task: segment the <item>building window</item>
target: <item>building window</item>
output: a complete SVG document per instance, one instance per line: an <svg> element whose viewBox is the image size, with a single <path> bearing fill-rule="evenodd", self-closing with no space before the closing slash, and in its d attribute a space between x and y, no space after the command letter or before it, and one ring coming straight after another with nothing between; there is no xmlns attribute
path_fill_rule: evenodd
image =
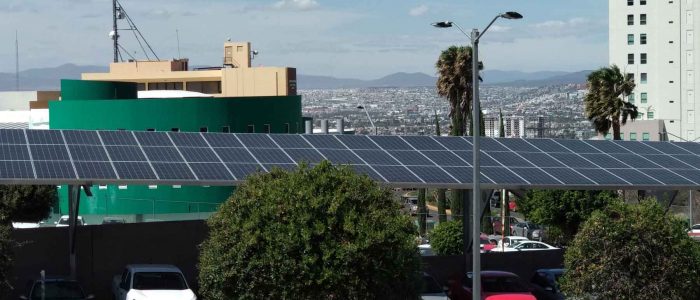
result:
<svg viewBox="0 0 700 300"><path fill-rule="evenodd" d="M633 65L634 63L634 54L628 54L628 63L629 65Z"/></svg>
<svg viewBox="0 0 700 300"><path fill-rule="evenodd" d="M694 110L688 110L687 113L688 120L687 123L692 124L696 123L695 122L695 115Z"/></svg>
<svg viewBox="0 0 700 300"><path fill-rule="evenodd" d="M687 30L686 33L686 43L689 44L693 44L694 42L694 32L691 30Z"/></svg>
<svg viewBox="0 0 700 300"><path fill-rule="evenodd" d="M623 140L624 140L624 133L620 133L620 139Z"/></svg>
<svg viewBox="0 0 700 300"><path fill-rule="evenodd" d="M640 0L640 5L646 5L647 3L647 1L645 0Z"/></svg>
<svg viewBox="0 0 700 300"><path fill-rule="evenodd" d="M230 127L228 126L222 126L222 128L221 132L226 133L230 133Z"/></svg>
<svg viewBox="0 0 700 300"><path fill-rule="evenodd" d="M181 130L178 128L171 128L171 131L174 132L178 132Z"/></svg>
<svg viewBox="0 0 700 300"><path fill-rule="evenodd" d="M641 14L640 17L640 25L646 25L647 23L647 15L645 14Z"/></svg>
<svg viewBox="0 0 700 300"><path fill-rule="evenodd" d="M686 63L689 65L693 65L694 63L694 52L692 50L688 50L687 52L686 50Z"/></svg>
<svg viewBox="0 0 700 300"><path fill-rule="evenodd" d="M264 124L263 131L265 133L271 133L271 125L269 124Z"/></svg>
<svg viewBox="0 0 700 300"><path fill-rule="evenodd" d="M647 112L647 119L649 120L653 120L654 118L654 112Z"/></svg>
<svg viewBox="0 0 700 300"><path fill-rule="evenodd" d="M628 95L628 102L630 103L634 103L635 99L635 95L634 93L630 93L632 94Z"/></svg>
<svg viewBox="0 0 700 300"><path fill-rule="evenodd" d="M643 33L644 34L640 34L640 44L644 45L647 44L647 34Z"/></svg>
<svg viewBox="0 0 700 300"><path fill-rule="evenodd" d="M147 128L146 131L150 132L154 132L156 130L153 128Z"/></svg>
<svg viewBox="0 0 700 300"><path fill-rule="evenodd" d="M628 37L627 43L628 41L628 45L634 45L634 34L628 34L627 38Z"/></svg>
<svg viewBox="0 0 700 300"><path fill-rule="evenodd" d="M692 104L693 102L694 104L694 90L688 90L687 92L687 96L688 102Z"/></svg>
<svg viewBox="0 0 700 300"><path fill-rule="evenodd" d="M643 104L647 103L648 97L648 96L647 92L644 92L640 93L640 102Z"/></svg>
<svg viewBox="0 0 700 300"><path fill-rule="evenodd" d="M247 126L247 133L255 133L255 126L252 124L251 124Z"/></svg>
<svg viewBox="0 0 700 300"><path fill-rule="evenodd" d="M144 91L146 88L146 84L144 83L137 83L137 91Z"/></svg>
<svg viewBox="0 0 700 300"><path fill-rule="evenodd" d="M644 141L649 141L650 139L650 134L646 132L644 134L643 132L642 139Z"/></svg>
<svg viewBox="0 0 700 300"><path fill-rule="evenodd" d="M605 136L605 139L608 140L612 140L612 135L611 133L607 133Z"/></svg>
<svg viewBox="0 0 700 300"><path fill-rule="evenodd" d="M640 56L640 64L647 64L647 53L641 53Z"/></svg>
<svg viewBox="0 0 700 300"><path fill-rule="evenodd" d="M630 25L634 25L634 15L630 15L632 14L628 15L627 16L627 24Z"/></svg>
<svg viewBox="0 0 700 300"><path fill-rule="evenodd" d="M641 73L640 76L640 83L645 84L647 83L647 73Z"/></svg>
<svg viewBox="0 0 700 300"><path fill-rule="evenodd" d="M150 82L152 83L148 83L148 90L183 90L183 82Z"/></svg>
<svg viewBox="0 0 700 300"><path fill-rule="evenodd" d="M631 132L629 136L630 140L631 141L636 141L637 139L637 134L633 132L632 133Z"/></svg>
<svg viewBox="0 0 700 300"><path fill-rule="evenodd" d="M634 81L635 77L633 73L627 73L627 79L633 81Z"/></svg>
<svg viewBox="0 0 700 300"><path fill-rule="evenodd" d="M686 13L686 24L689 25L693 25L694 21L694 15L692 10L688 10Z"/></svg>
<svg viewBox="0 0 700 300"><path fill-rule="evenodd" d="M222 94L221 81L190 81L192 82L187 82L186 87L187 91L197 92L207 94Z"/></svg>
<svg viewBox="0 0 700 300"><path fill-rule="evenodd" d="M634 0L627 0L627 5L629 6L633 6L634 2Z"/></svg>
<svg viewBox="0 0 700 300"><path fill-rule="evenodd" d="M207 131L208 133L208 128L206 127L200 127L200 132L206 133Z"/></svg>
<svg viewBox="0 0 700 300"><path fill-rule="evenodd" d="M290 133L290 124L288 123L284 123L284 127L283 132L286 133Z"/></svg>

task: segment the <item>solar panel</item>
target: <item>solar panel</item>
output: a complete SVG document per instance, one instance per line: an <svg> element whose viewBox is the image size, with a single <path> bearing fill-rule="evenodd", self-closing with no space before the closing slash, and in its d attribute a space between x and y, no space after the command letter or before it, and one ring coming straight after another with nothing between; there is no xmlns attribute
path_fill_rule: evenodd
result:
<svg viewBox="0 0 700 300"><path fill-rule="evenodd" d="M461 150L472 149L472 144L471 144L464 139L460 137L440 137L437 141L449 150Z"/></svg>
<svg viewBox="0 0 700 300"><path fill-rule="evenodd" d="M629 141L615 141L615 143L625 148L631 152L633 153L640 154L663 154L662 152L646 145L642 143Z"/></svg>
<svg viewBox="0 0 700 300"><path fill-rule="evenodd" d="M367 164L372 165L400 165L401 163L388 154L382 150L354 150L355 154L362 158Z"/></svg>
<svg viewBox="0 0 700 300"><path fill-rule="evenodd" d="M280 149L274 149L252 148L254 149L249 149L251 153L255 156L260 163L267 164L293 164L294 162Z"/></svg>
<svg viewBox="0 0 700 300"><path fill-rule="evenodd" d="M588 144L594 147L598 150L604 153L610 154L623 153L627 154L631 152L618 144L614 143L610 141L603 140L601 141L587 141Z"/></svg>
<svg viewBox="0 0 700 300"><path fill-rule="evenodd" d="M534 165L524 159L516 154L512 152L502 152L494 151L487 154L496 161L507 167L534 167Z"/></svg>
<svg viewBox="0 0 700 300"><path fill-rule="evenodd" d="M700 182L694 182L675 173L669 170L659 169L638 169L639 172L641 172L647 176L653 178L658 181L668 185L685 185L700 184Z"/></svg>
<svg viewBox="0 0 700 300"><path fill-rule="evenodd" d="M541 151L524 140L519 138L502 138L497 140L499 142L510 150L517 152L541 152Z"/></svg>
<svg viewBox="0 0 700 300"><path fill-rule="evenodd" d="M380 147L387 150L413 150L413 148L407 143L397 136L371 136L370 138Z"/></svg>
<svg viewBox="0 0 700 300"><path fill-rule="evenodd" d="M12 161L19 160L30 160L29 152L26 145L0 145L0 160Z"/></svg>
<svg viewBox="0 0 700 300"><path fill-rule="evenodd" d="M261 134L236 134L236 135L246 148L279 148L275 144L273 140L267 135Z"/></svg>
<svg viewBox="0 0 700 300"><path fill-rule="evenodd" d="M104 162L108 162L109 160L105 151L105 148L101 146L79 145L70 145L68 146L74 161L85 161Z"/></svg>
<svg viewBox="0 0 700 300"><path fill-rule="evenodd" d="M36 172L37 178L50 179L75 179L77 178L72 165L70 161L35 161L34 164Z"/></svg>
<svg viewBox="0 0 700 300"><path fill-rule="evenodd" d="M72 145L103 145L96 131L75 131L64 131L64 136L67 144Z"/></svg>
<svg viewBox="0 0 700 300"><path fill-rule="evenodd" d="M345 145L350 149L362 149L375 150L379 150L380 148L366 136L350 135L338 135L337 138Z"/></svg>
<svg viewBox="0 0 700 300"><path fill-rule="evenodd" d="M20 129L0 129L0 144L28 144L25 136L25 131Z"/></svg>
<svg viewBox="0 0 700 300"><path fill-rule="evenodd" d="M584 176L595 182L599 185L614 185L617 186L626 185L630 184L626 181L603 169L591 168L576 168L576 171L580 173Z"/></svg>
<svg viewBox="0 0 700 300"><path fill-rule="evenodd" d="M269 135L281 148L286 149L312 149L313 147L305 140L299 135L283 134Z"/></svg>
<svg viewBox="0 0 700 300"><path fill-rule="evenodd" d="M549 155L545 153L529 152L521 152L517 153L533 165L543 168L556 167L566 167L565 165L554 159Z"/></svg>
<svg viewBox="0 0 700 300"><path fill-rule="evenodd" d="M607 169L621 178L633 185L637 184L642 185L653 185L660 184L661 182L637 170L633 169Z"/></svg>
<svg viewBox="0 0 700 300"><path fill-rule="evenodd" d="M471 166L470 164L453 153L449 151L421 151L422 154L426 156L432 161L436 164L440 166Z"/></svg>
<svg viewBox="0 0 700 300"><path fill-rule="evenodd" d="M365 164L363 160L361 159L351 151L349 150L324 149L323 149L318 149L329 161L335 164Z"/></svg>
<svg viewBox="0 0 700 300"><path fill-rule="evenodd" d="M572 169L568 168L543 168L543 171L565 184L572 185L583 185L581 186L590 185L595 185L596 183L583 176Z"/></svg>
<svg viewBox="0 0 700 300"><path fill-rule="evenodd" d="M492 181L500 183L512 184L519 185L524 185L529 183L524 180L507 168L499 167L487 167L481 167L481 173Z"/></svg>
<svg viewBox="0 0 700 300"><path fill-rule="evenodd" d="M363 165L350 165L350 166L356 173L361 174L367 175L367 176L376 181L382 182L386 182L386 179L385 179L371 168L369 166Z"/></svg>
<svg viewBox="0 0 700 300"><path fill-rule="evenodd" d="M30 130L26 132L29 144L57 145L61 145L65 144L64 140L62 136L61 131L55 130L56 131L46 130Z"/></svg>
<svg viewBox="0 0 700 300"><path fill-rule="evenodd" d="M417 150L445 150L445 147L440 144L432 138L424 136L403 136L402 139L410 144L414 148Z"/></svg>
<svg viewBox="0 0 700 300"><path fill-rule="evenodd" d="M550 185L554 185L561 184L561 182L549 174L537 168L525 168L513 167L515 168L510 168L513 172L530 183L533 184Z"/></svg>
<svg viewBox="0 0 700 300"><path fill-rule="evenodd" d="M230 133L208 133L203 135L205 139L211 147L221 147L238 148L242 148L243 146L235 135Z"/></svg>
<svg viewBox="0 0 700 300"><path fill-rule="evenodd" d="M103 141L104 145L112 145L131 146L135 146L139 144L137 142L131 131L99 131L98 133Z"/></svg>
<svg viewBox="0 0 700 300"><path fill-rule="evenodd" d="M678 154L685 155L692 154L694 153L690 152L690 151L678 146L677 143L661 142L647 142L646 145L651 147L665 154L671 154L669 155Z"/></svg>
<svg viewBox="0 0 700 300"><path fill-rule="evenodd" d="M234 176L229 172L225 165L218 163L190 163L189 165L192 169L196 176L201 180L220 180L231 181L235 180Z"/></svg>
<svg viewBox="0 0 700 300"><path fill-rule="evenodd" d="M324 157L314 149L286 149L284 150L295 162L300 163L304 162L311 163L318 163L324 160Z"/></svg>
<svg viewBox="0 0 700 300"><path fill-rule="evenodd" d="M138 141L141 146L163 146L170 147L174 145L166 132L159 132L137 131L132 132L136 137Z"/></svg>
<svg viewBox="0 0 700 300"><path fill-rule="evenodd" d="M427 183L458 183L458 181L451 175L447 173L438 167L424 166L407 166L411 171Z"/></svg>
<svg viewBox="0 0 700 300"><path fill-rule="evenodd" d="M186 147L179 147L180 152L187 162L197 162L201 163L206 162L215 162L217 163L221 161L214 151L210 148Z"/></svg>
<svg viewBox="0 0 700 300"><path fill-rule="evenodd" d="M202 136L198 133L173 132L169 132L168 134L176 146L181 147L209 147L209 146Z"/></svg>
<svg viewBox="0 0 700 300"><path fill-rule="evenodd" d="M696 155L700 155L700 143L696 142L684 142L680 143L673 143L673 144L690 152Z"/></svg>
<svg viewBox="0 0 700 300"><path fill-rule="evenodd" d="M663 155L641 155L646 159L658 165L668 169L694 169L696 168L682 161L671 156L661 154ZM700 166L699 164L695 166Z"/></svg>
<svg viewBox="0 0 700 300"><path fill-rule="evenodd" d="M236 178L238 180L245 180L245 178L257 172L265 171L260 164L241 164L227 163L226 165Z"/></svg>
<svg viewBox="0 0 700 300"><path fill-rule="evenodd" d="M114 166L118 174L121 179L130 179L135 180L139 179L144 180L153 180L157 179L157 178L151 167L148 163L142 162L114 162Z"/></svg>
<svg viewBox="0 0 700 300"><path fill-rule="evenodd" d="M585 158L592 163L602 168L629 168L629 166L617 160L611 156L607 154L581 154L581 156Z"/></svg>
<svg viewBox="0 0 700 300"><path fill-rule="evenodd" d="M89 162L79 161L75 163L75 167L77 171L79 178L84 179L109 179L116 178L116 174L110 162Z"/></svg>
<svg viewBox="0 0 700 300"><path fill-rule="evenodd" d="M172 147L142 147L148 159L153 162L184 162L184 160L176 148Z"/></svg>
<svg viewBox="0 0 700 300"><path fill-rule="evenodd" d="M249 163L256 164L257 162L255 158L251 155L249 151L243 148L213 148L216 152L223 161L229 163Z"/></svg>
<svg viewBox="0 0 700 300"><path fill-rule="evenodd" d="M582 154L583 153L601 153L601 152L589 144L583 141L579 140L556 140L556 144L557 143L564 147L571 152Z"/></svg>
<svg viewBox="0 0 700 300"><path fill-rule="evenodd" d="M404 167L400 166L377 166L373 168L389 182L406 183L422 183L421 179L412 174L409 170Z"/></svg>
<svg viewBox="0 0 700 300"><path fill-rule="evenodd" d="M431 166L435 166L435 164L425 157L419 152L415 151L396 151L388 150L387 152L397 160L404 165L414 165Z"/></svg>
<svg viewBox="0 0 700 300"><path fill-rule="evenodd" d="M134 146L105 146L105 148L110 157L112 161L146 161L146 158L142 152L141 148Z"/></svg>
<svg viewBox="0 0 700 300"><path fill-rule="evenodd" d="M192 180L196 178L194 176L187 164L183 163L152 163L152 165L161 180L172 180L176 179L185 180Z"/></svg>
<svg viewBox="0 0 700 300"><path fill-rule="evenodd" d="M551 139L532 139L527 141L529 143L541 151L551 153L555 152L564 153L571 153L571 151L565 148L565 147Z"/></svg>
<svg viewBox="0 0 700 300"><path fill-rule="evenodd" d="M504 146L496 139L489 139L481 138L480 141L480 148L485 151L510 151L509 149Z"/></svg>
<svg viewBox="0 0 700 300"><path fill-rule="evenodd" d="M34 160L53 161L66 161L70 160L67 150L65 145L30 145L31 155Z"/></svg>
<svg viewBox="0 0 700 300"><path fill-rule="evenodd" d="M35 178L33 169L31 161L0 161L0 177L4 178L13 179L31 179Z"/></svg>
<svg viewBox="0 0 700 300"><path fill-rule="evenodd" d="M346 149L348 148L344 145L332 135L303 135L303 138L316 148L323 149Z"/></svg>

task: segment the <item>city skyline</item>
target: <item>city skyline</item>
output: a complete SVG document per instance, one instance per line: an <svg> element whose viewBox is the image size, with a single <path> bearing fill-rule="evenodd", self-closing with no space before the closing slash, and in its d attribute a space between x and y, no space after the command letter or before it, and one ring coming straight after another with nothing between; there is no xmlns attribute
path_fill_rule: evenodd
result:
<svg viewBox="0 0 700 300"><path fill-rule="evenodd" d="M254 61L255 65L296 67L304 74L366 79L376 78L399 71L434 73L434 62L441 50L453 45L467 44L466 38L456 30L438 30L429 25L432 21L453 20L466 29L473 27L483 28L497 13L509 10L520 11L526 18L520 21L498 22L482 41L482 57L487 69L525 71L577 71L607 65L608 55L607 9L603 0L588 0L571 3L549 0L527 3L511 0L497 1L444 1L437 3L426 1L357 1L349 2L325 0L200 1L194 10L191 2L156 0L145 3L132 0L120 1L162 59L178 57L176 29L180 36L180 52L195 65L219 65L222 56L217 47L223 40L251 41L260 54ZM13 41L15 29L19 31L21 69L55 66L65 63L88 65L107 65L111 60L111 44L107 34L111 29L111 0L31 1L8 0L0 4L0 23L5 30L0 32L0 40ZM122 42L129 51L140 49L129 32L122 32ZM14 58L14 43L4 43L0 56ZM0 72L14 72L14 59L0 61Z"/></svg>

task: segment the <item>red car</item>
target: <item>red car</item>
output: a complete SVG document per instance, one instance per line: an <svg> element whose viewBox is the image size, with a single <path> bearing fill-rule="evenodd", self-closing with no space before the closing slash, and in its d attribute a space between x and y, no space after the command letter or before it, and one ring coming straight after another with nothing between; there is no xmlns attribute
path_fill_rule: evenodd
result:
<svg viewBox="0 0 700 300"><path fill-rule="evenodd" d="M528 287L523 284L518 276L512 273L503 271L482 271L481 274L481 299L486 300L537 300ZM468 300L472 299L471 288L471 271L459 282L455 277L448 281L449 293L450 299Z"/></svg>

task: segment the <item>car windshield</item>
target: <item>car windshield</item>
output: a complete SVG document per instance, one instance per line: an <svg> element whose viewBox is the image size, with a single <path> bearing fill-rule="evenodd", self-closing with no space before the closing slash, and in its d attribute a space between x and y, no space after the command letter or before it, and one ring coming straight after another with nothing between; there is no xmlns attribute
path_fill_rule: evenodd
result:
<svg viewBox="0 0 700 300"><path fill-rule="evenodd" d="M528 292L529 290L521 283L517 277L510 277L500 276L498 277L483 277L482 280L483 291L491 293L496 292Z"/></svg>
<svg viewBox="0 0 700 300"><path fill-rule="evenodd" d="M428 294L443 293L443 289L438 285L432 277L427 276L423 276L423 283L421 291L421 293L426 294Z"/></svg>
<svg viewBox="0 0 700 300"><path fill-rule="evenodd" d="M49 300L73 300L84 299L85 297L81 287L77 282L63 281L58 281L54 282L45 282L42 296L42 286L40 282L37 282L34 286L31 295L31 300L38 300L42 299Z"/></svg>
<svg viewBox="0 0 700 300"><path fill-rule="evenodd" d="M183 290L187 289L184 279L180 273L174 272L139 272L134 274L133 284L133 288L137 290Z"/></svg>
<svg viewBox="0 0 700 300"><path fill-rule="evenodd" d="M58 224L63 225L69 225L68 219L67 218L63 219L65 218L61 218L58 223Z"/></svg>

